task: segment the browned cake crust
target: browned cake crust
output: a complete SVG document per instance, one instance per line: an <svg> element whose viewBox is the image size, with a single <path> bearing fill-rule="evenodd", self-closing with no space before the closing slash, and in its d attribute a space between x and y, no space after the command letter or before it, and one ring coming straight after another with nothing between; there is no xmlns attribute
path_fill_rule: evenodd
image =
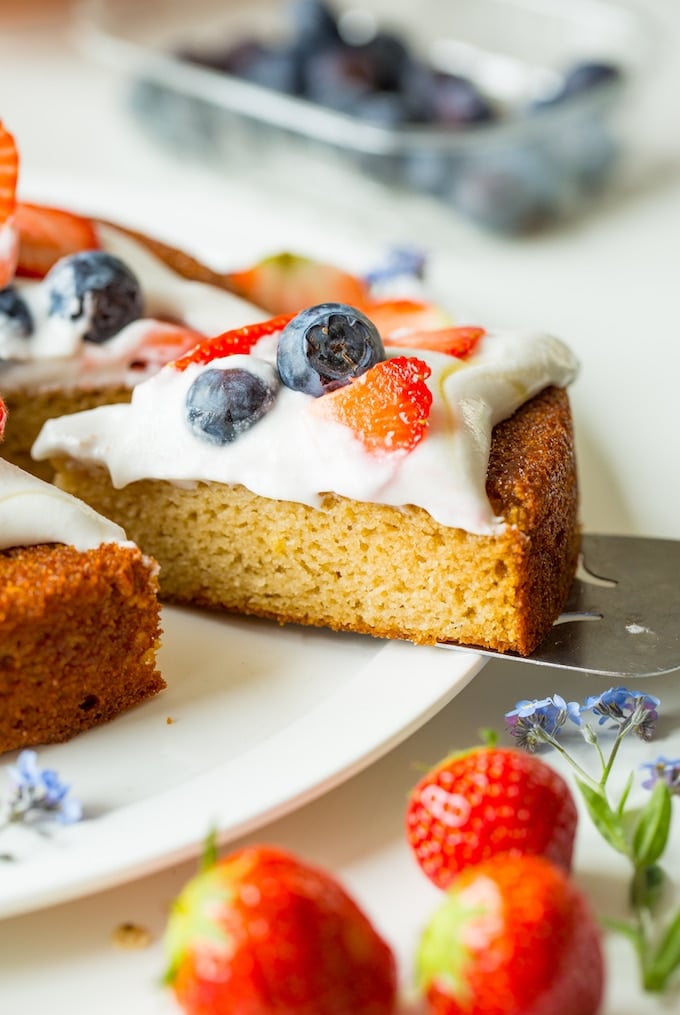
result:
<svg viewBox="0 0 680 1015"><path fill-rule="evenodd" d="M110 385L88 389L78 388L66 390L37 390L30 388L2 393L9 415L9 420L0 454L6 459L40 478L50 481L54 471L49 462L37 462L31 458L30 450L45 422L50 419L107 404L130 401L131 389L123 385ZM202 282L227 290L231 289L227 276L216 273L186 253L136 231L110 223L105 223L132 237L179 275L190 280Z"/></svg>
<svg viewBox="0 0 680 1015"><path fill-rule="evenodd" d="M145 247L160 260L166 264L178 274L190 280L196 281L211 285L236 293L236 290L228 274L219 273L211 269L184 251L133 229L121 226L115 223L107 222L106 224L123 232Z"/></svg>
<svg viewBox="0 0 680 1015"><path fill-rule="evenodd" d="M57 463L57 483L124 527L132 539L161 563L161 594L167 599L273 619L428 643L445 640L527 655L540 643L564 605L577 566L578 544L576 465L569 403L565 391L549 387L494 430L487 488L494 510L508 523L499 535L479 536L438 524L424 509L366 504L333 495L326 496L321 508L263 498L242 487L203 482L190 489L159 481L139 481L115 491L105 469L91 469L70 460Z"/></svg>
<svg viewBox="0 0 680 1015"><path fill-rule="evenodd" d="M165 683L156 668L155 657L160 635L160 618L155 571L137 548L111 543L85 552L55 544L0 551L0 752L33 745L65 741L80 732L104 722L164 689Z"/></svg>

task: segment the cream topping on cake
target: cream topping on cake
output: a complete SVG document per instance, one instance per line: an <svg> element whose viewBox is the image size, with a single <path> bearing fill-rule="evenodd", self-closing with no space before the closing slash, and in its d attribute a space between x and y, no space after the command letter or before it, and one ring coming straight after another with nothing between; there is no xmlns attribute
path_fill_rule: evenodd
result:
<svg viewBox="0 0 680 1015"><path fill-rule="evenodd" d="M38 479L4 460L0 459L0 550L46 543L69 544L82 551L110 542L127 543L126 535L121 527L103 517L79 500L49 484Z"/></svg>
<svg viewBox="0 0 680 1015"><path fill-rule="evenodd" d="M426 436L411 452L369 453L349 428L308 411L312 396L280 386L272 410L232 442L219 446L197 437L186 424L185 403L188 389L202 370L273 365L276 358L276 337L261 338L249 356L233 356L177 370L171 364L134 390L131 404L106 406L46 423L32 451L36 459L64 456L107 467L116 488L144 478L185 484L196 482L240 483L261 496L319 506L326 491L365 502L424 507L438 523L480 534L497 532L504 523L494 515L486 495L485 486L492 427L548 385L567 386L577 373L577 362L568 347L551 335L488 332L466 360L420 349L388 349L388 355L413 355L427 362L432 372L427 382L434 398Z"/></svg>
<svg viewBox="0 0 680 1015"><path fill-rule="evenodd" d="M210 337L228 329L259 321L265 316L259 308L216 286L183 278L162 262L140 243L116 228L99 224L97 230L102 248L120 258L139 279L144 299L144 318L131 323L105 343L82 341L83 323L48 315L47 288L38 281L17 279L15 283L29 307L34 324L34 332L28 339L0 326L0 386L6 394L23 388L40 389L92 388L111 385L132 387L149 377L160 365L153 349L148 357L145 342L157 327L157 319L178 321Z"/></svg>

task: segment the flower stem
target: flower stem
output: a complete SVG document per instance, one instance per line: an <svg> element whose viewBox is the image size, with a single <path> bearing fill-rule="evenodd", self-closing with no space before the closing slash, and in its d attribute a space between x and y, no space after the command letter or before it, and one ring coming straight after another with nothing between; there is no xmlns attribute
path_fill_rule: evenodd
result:
<svg viewBox="0 0 680 1015"><path fill-rule="evenodd" d="M543 732L543 739L558 751L564 758L575 772L579 775L580 779L592 788L595 792L604 797L604 784L596 780L584 769L576 761L563 747L559 742L548 734Z"/></svg>
<svg viewBox="0 0 680 1015"><path fill-rule="evenodd" d="M618 732L607 761L604 766L600 782L603 789L605 787L611 772L623 739L628 731L629 726L623 725Z"/></svg>

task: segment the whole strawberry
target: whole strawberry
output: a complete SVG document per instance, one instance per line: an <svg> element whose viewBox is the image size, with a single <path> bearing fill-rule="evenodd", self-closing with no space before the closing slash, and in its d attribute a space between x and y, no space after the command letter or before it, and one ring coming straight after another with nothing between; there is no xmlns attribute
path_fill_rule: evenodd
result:
<svg viewBox="0 0 680 1015"><path fill-rule="evenodd" d="M500 855L460 873L448 890L444 904L437 911L422 936L418 956L418 980L431 1012L437 1015L594 1015L599 1009L604 987L604 967L600 932L583 896L562 870L543 857Z"/></svg>
<svg viewBox="0 0 680 1015"><path fill-rule="evenodd" d="M166 935L170 967L166 978L187 1015L374 1015L389 1015L395 1010L396 974L394 955L359 908L332 877L283 851L268 847L245 848L207 867L187 884L172 907Z"/></svg>
<svg viewBox="0 0 680 1015"><path fill-rule="evenodd" d="M515 749L490 746L477 748L450 756L424 776L410 795L406 815L407 838L423 871L438 887L446 888L460 870L502 852L543 855L568 871L571 866L577 822L577 810L572 794L565 780L551 767L538 758Z"/></svg>

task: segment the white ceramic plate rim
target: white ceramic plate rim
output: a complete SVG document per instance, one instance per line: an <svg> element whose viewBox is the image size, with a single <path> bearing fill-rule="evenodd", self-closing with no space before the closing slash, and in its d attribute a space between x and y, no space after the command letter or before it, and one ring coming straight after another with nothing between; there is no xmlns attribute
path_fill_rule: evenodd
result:
<svg viewBox="0 0 680 1015"><path fill-rule="evenodd" d="M60 828L46 845L0 867L0 916L5 917L55 904L139 877L197 854L211 827L222 842L250 832L325 793L375 761L414 732L462 690L486 662L472 652L459 654L402 642L380 643L378 648L369 640L366 664L360 664L336 690L309 711L250 749L194 778L150 797L72 826ZM59 746L62 759L68 760L68 744ZM165 628L173 622L166 609ZM201 736L200 725L196 730L197 744Z"/></svg>

